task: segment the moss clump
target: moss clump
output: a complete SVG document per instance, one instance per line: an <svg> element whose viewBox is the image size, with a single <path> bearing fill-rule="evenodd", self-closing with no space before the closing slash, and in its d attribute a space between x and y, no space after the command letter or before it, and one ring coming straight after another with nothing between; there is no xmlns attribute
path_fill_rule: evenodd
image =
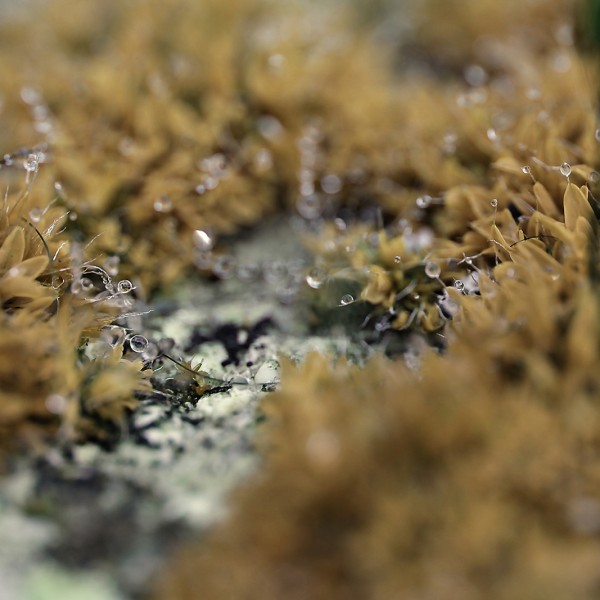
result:
<svg viewBox="0 0 600 600"><path fill-rule="evenodd" d="M105 357L88 357L84 349L90 339L99 339L103 327L123 312L122 294L110 294L103 289L101 298L90 278L100 270L84 257L89 251L73 241L65 231L69 215L55 203L40 206L35 187L43 182L33 182L39 168L40 153L32 153L21 159L13 159L11 166L4 165L0 175L12 184L25 170L26 179L21 192L5 193L0 212L0 446L2 450L13 449L26 441L38 446L49 433L56 433L60 426L67 439L74 439L83 434L84 419L94 417L120 424L126 408L135 404L134 393L149 390L146 373L142 373L142 362L121 359L122 348L113 349L106 343ZM102 427L96 429L95 438L102 435Z"/></svg>

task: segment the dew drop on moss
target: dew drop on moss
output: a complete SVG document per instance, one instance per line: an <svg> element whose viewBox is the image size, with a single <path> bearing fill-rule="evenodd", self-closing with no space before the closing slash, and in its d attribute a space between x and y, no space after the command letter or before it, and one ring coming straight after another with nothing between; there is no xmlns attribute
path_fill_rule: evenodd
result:
<svg viewBox="0 0 600 600"><path fill-rule="evenodd" d="M134 335L129 339L129 343L131 350L137 353L140 353L145 351L148 345L148 340L144 336L138 335Z"/></svg>
<svg viewBox="0 0 600 600"><path fill-rule="evenodd" d="M340 306L346 306L353 303L355 301L354 297L350 294L344 294L340 300Z"/></svg>
<svg viewBox="0 0 600 600"><path fill-rule="evenodd" d="M491 207L495 209L497 208L498 204L498 200L494 198L490 202Z"/></svg>
<svg viewBox="0 0 600 600"><path fill-rule="evenodd" d="M50 395L46 397L45 402L46 409L51 413L59 415L64 413L66 409L68 404L67 400L64 396L55 393Z"/></svg>
<svg viewBox="0 0 600 600"><path fill-rule="evenodd" d="M417 198L416 203L417 207L424 209L425 208L429 207L431 204L432 200L431 196L427 195L424 195Z"/></svg>
<svg viewBox="0 0 600 600"><path fill-rule="evenodd" d="M331 174L324 176L321 180L321 187L324 192L331 195L336 194L341 191L342 187L342 183L340 178L337 175Z"/></svg>
<svg viewBox="0 0 600 600"><path fill-rule="evenodd" d="M207 231L203 230L195 230L193 234L193 238L194 244L199 251L205 252L209 251L213 248L214 242L213 238Z"/></svg>
<svg viewBox="0 0 600 600"><path fill-rule="evenodd" d="M441 269L439 265L433 262L428 262L425 267L425 272L426 276L430 278L435 279L439 277L441 273Z"/></svg>
<svg viewBox="0 0 600 600"><path fill-rule="evenodd" d="M92 280L86 277L82 277L80 281L81 289L84 291L90 291L94 286Z"/></svg>
<svg viewBox="0 0 600 600"><path fill-rule="evenodd" d="M273 116L269 115L258 117L257 122L257 129L262 136L270 140L274 140L280 137L283 133L284 129L280 121Z"/></svg>
<svg viewBox="0 0 600 600"><path fill-rule="evenodd" d="M559 168L561 174L565 177L569 177L571 174L572 170L570 164L566 162L564 162Z"/></svg>
<svg viewBox="0 0 600 600"><path fill-rule="evenodd" d="M104 263L104 267L109 276L117 276L120 262L120 257L115 255L116 256L110 256L105 259Z"/></svg>
<svg viewBox="0 0 600 600"><path fill-rule="evenodd" d="M117 287L118 292L121 294L126 294L130 292L134 289L134 287L131 281L126 279L118 282Z"/></svg>
<svg viewBox="0 0 600 600"><path fill-rule="evenodd" d="M34 173L38 171L39 165L39 157L36 153L32 153L28 155L23 164L25 169L29 173Z"/></svg>
<svg viewBox="0 0 600 600"><path fill-rule="evenodd" d="M168 195L160 195L154 202L153 207L156 212L162 213L166 213L171 211L173 207L173 203L171 197Z"/></svg>
<svg viewBox="0 0 600 600"><path fill-rule="evenodd" d="M326 276L325 272L321 269L317 268L312 268L306 276L305 280L308 286L313 289L318 289L324 284Z"/></svg>
<svg viewBox="0 0 600 600"><path fill-rule="evenodd" d="M41 219L43 215L43 210L39 207L34 207L30 209L29 214L29 218L31 222L36 223L40 222Z"/></svg>
<svg viewBox="0 0 600 600"><path fill-rule="evenodd" d="M320 199L316 194L312 194L307 196L301 196L298 200L296 206L297 210L301 217L308 220L314 220L321 216L322 211L322 207Z"/></svg>

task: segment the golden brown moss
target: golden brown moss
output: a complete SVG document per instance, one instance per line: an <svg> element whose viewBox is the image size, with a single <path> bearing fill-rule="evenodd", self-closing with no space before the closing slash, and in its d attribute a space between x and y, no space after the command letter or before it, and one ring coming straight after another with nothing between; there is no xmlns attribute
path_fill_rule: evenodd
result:
<svg viewBox="0 0 600 600"><path fill-rule="evenodd" d="M3 166L2 181L16 187L7 189L0 208L0 448L6 450L27 441L38 445L48 433L55 433L60 426L69 440L83 431L82 415L121 423L124 408L134 406L134 392L148 391L147 373L140 373L142 363L121 359L118 347L108 359L88 359L84 351L87 338L98 338L103 326L111 321L121 312L118 294L98 302L89 291L82 290L82 282L92 282L83 275L93 273L95 268L85 257L90 249L73 242L65 231L69 213L55 203L41 204L36 192L46 176L43 165L38 164L43 153L34 153L14 160L12 166ZM17 181L25 172L25 183ZM34 181L39 169L40 181ZM102 431L97 426L96 437Z"/></svg>
<svg viewBox="0 0 600 600"><path fill-rule="evenodd" d="M125 276L137 275L149 290L172 282L194 263L193 233L197 228L225 235L255 224L284 204L294 206L299 193L298 169L305 168L298 145L309 130L315 132L317 147L329 149L310 170L312 187L329 171L343 176L366 166L368 180L393 165L389 150L393 135L381 114L392 114L389 76L365 36L341 28L346 19L325 8L309 12L290 7L285 10L266 1L222 3L214 1L196 3L173 0L166 2L110 2L89 12L85 2L69 3L69 19L61 1L39 9L44 16L20 29L12 26L9 58L12 77L11 114L24 128L31 119L14 98L19 92L33 113L34 126L53 149L53 175L62 183L67 206L77 211L79 228L89 236L104 232L97 245L105 252L122 256ZM42 53L45 59L38 69L35 58ZM353 94L358 85L363 93Z"/></svg>

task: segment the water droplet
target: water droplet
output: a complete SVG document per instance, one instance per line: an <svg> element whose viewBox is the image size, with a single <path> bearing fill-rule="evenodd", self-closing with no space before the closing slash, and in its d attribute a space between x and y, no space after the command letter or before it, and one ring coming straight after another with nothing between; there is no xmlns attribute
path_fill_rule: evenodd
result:
<svg viewBox="0 0 600 600"><path fill-rule="evenodd" d="M346 306L353 303L355 301L354 297L350 294L344 294L340 300L339 306Z"/></svg>
<svg viewBox="0 0 600 600"><path fill-rule="evenodd" d="M326 272L322 269L315 267L309 271L305 279L307 285L313 289L319 289L324 283L326 279Z"/></svg>
<svg viewBox="0 0 600 600"><path fill-rule="evenodd" d="M38 171L39 165L39 155L35 153L30 153L24 161L23 165L25 169L28 173L34 173Z"/></svg>
<svg viewBox="0 0 600 600"><path fill-rule="evenodd" d="M82 277L80 280L81 289L84 291L89 291L93 289L94 285L92 280L86 277Z"/></svg>
<svg viewBox="0 0 600 600"><path fill-rule="evenodd" d="M494 198L490 202L491 207L495 209L497 208L498 204L498 200Z"/></svg>
<svg viewBox="0 0 600 600"><path fill-rule="evenodd" d="M34 207L30 209L29 214L29 218L31 222L36 223L40 222L41 219L44 213L42 209L39 207Z"/></svg>
<svg viewBox="0 0 600 600"><path fill-rule="evenodd" d="M339 176L332 174L324 176L321 180L321 187L324 192L331 195L336 194L340 192L342 188L342 182Z"/></svg>
<svg viewBox="0 0 600 600"><path fill-rule="evenodd" d="M219 181L217 177L215 177L209 176L204 179L204 186L207 190L211 190L215 189L218 185Z"/></svg>
<svg viewBox="0 0 600 600"><path fill-rule="evenodd" d="M419 197L418 197L416 201L416 204L419 208L424 209L430 206L432 201L432 197L428 195L423 195Z"/></svg>
<svg viewBox="0 0 600 600"><path fill-rule="evenodd" d="M108 274L111 278L112 276L117 276L120 263L120 257L115 255L106 258L104 262L104 268Z"/></svg>
<svg viewBox="0 0 600 600"><path fill-rule="evenodd" d="M491 142L496 143L499 141L499 137L497 131L493 128L488 128L486 133L487 137Z"/></svg>
<svg viewBox="0 0 600 600"><path fill-rule="evenodd" d="M527 175L531 173L531 170L529 166L526 165L521 168L522 172Z"/></svg>
<svg viewBox="0 0 600 600"><path fill-rule="evenodd" d="M32 87L24 86L20 91L20 95L22 100L28 105L33 106L42 102L42 98L38 90Z"/></svg>
<svg viewBox="0 0 600 600"><path fill-rule="evenodd" d="M433 262L428 262L425 267L425 273L427 277L434 279L438 278L441 274L441 269L439 265Z"/></svg>
<svg viewBox="0 0 600 600"><path fill-rule="evenodd" d="M156 212L165 213L172 211L173 203L171 197L168 195L160 195L154 202L153 207Z"/></svg>
<svg viewBox="0 0 600 600"><path fill-rule="evenodd" d="M126 294L130 292L134 289L134 287L131 281L127 280L122 280L118 282L117 287L118 293L122 294Z"/></svg>
<svg viewBox="0 0 600 600"><path fill-rule="evenodd" d="M56 192L60 194L65 190L63 190L63 186L60 182L56 181L55 181L53 185Z"/></svg>
<svg viewBox="0 0 600 600"><path fill-rule="evenodd" d="M297 211L304 219L311 220L317 219L322 214L322 204L320 199L317 195L313 194L308 196L301 196L298 200L296 204Z"/></svg>
<svg viewBox="0 0 600 600"><path fill-rule="evenodd" d="M444 134L443 138L441 148L442 146L442 151L446 154L453 154L456 150L457 145L458 137L455 133L450 133Z"/></svg>
<svg viewBox="0 0 600 600"><path fill-rule="evenodd" d="M467 66L464 70L464 78L468 84L474 87L479 87L484 85L488 81L488 76L485 70L481 66L476 64L472 64Z"/></svg>
<svg viewBox="0 0 600 600"><path fill-rule="evenodd" d="M285 62L285 58L281 53L276 53L268 56L268 63L269 67L275 70L278 70L282 68Z"/></svg>
<svg viewBox="0 0 600 600"><path fill-rule="evenodd" d="M300 185L299 191L302 196L310 196L314 194L315 190L314 183L311 181L303 181Z"/></svg>
<svg viewBox="0 0 600 600"><path fill-rule="evenodd" d="M594 184L599 182L600 180L600 173L597 171L591 171L588 178L589 182Z"/></svg>
<svg viewBox="0 0 600 600"><path fill-rule="evenodd" d="M398 264L402 263L402 257L398 255L394 257L394 261L397 265Z"/></svg>
<svg viewBox="0 0 600 600"><path fill-rule="evenodd" d="M267 139L271 140L275 140L281 136L284 132L284 129L280 121L272 115L265 115L257 118L257 128L260 134Z"/></svg>
<svg viewBox="0 0 600 600"><path fill-rule="evenodd" d="M255 164L257 168L260 172L264 172L269 170L273 165L273 159L271 153L266 149L264 148L258 151L254 159Z"/></svg>
<svg viewBox="0 0 600 600"><path fill-rule="evenodd" d="M137 353L141 353L147 348L148 344L148 340L144 336L138 335L134 335L129 338L129 343L131 350Z"/></svg>
<svg viewBox="0 0 600 600"><path fill-rule="evenodd" d="M564 162L559 168L561 174L566 177L568 178L571 174L572 170L570 164L566 162Z"/></svg>
<svg viewBox="0 0 600 600"><path fill-rule="evenodd" d="M339 217L334 219L334 224L335 228L339 231L344 231L347 229L347 225L345 221L341 218L340 219Z"/></svg>
<svg viewBox="0 0 600 600"><path fill-rule="evenodd" d="M220 153L216 153L199 161L198 168L203 171L214 177L220 177L226 168L227 160L224 154Z"/></svg>
<svg viewBox="0 0 600 600"><path fill-rule="evenodd" d="M70 211L69 214L69 220L72 221L76 221L78 218L78 214L74 211Z"/></svg>
<svg viewBox="0 0 600 600"><path fill-rule="evenodd" d="M67 407L68 403L67 399L63 396L59 394L54 393L47 396L45 400L45 404L46 408L50 413L59 415L64 413Z"/></svg>
<svg viewBox="0 0 600 600"><path fill-rule="evenodd" d="M214 242L213 236L208 232L204 230L195 230L193 234L193 238L194 244L199 251L205 252L209 251L213 248Z"/></svg>
<svg viewBox="0 0 600 600"><path fill-rule="evenodd" d="M194 189L197 195L203 195L206 191L206 187L202 184L198 184Z"/></svg>
<svg viewBox="0 0 600 600"><path fill-rule="evenodd" d="M464 282L460 280L456 280L454 283L454 287L458 290L460 291L464 291L465 287L465 286Z"/></svg>
<svg viewBox="0 0 600 600"><path fill-rule="evenodd" d="M214 274L221 279L227 279L233 276L235 269L235 260L233 256L229 255L219 255L214 261L212 268Z"/></svg>

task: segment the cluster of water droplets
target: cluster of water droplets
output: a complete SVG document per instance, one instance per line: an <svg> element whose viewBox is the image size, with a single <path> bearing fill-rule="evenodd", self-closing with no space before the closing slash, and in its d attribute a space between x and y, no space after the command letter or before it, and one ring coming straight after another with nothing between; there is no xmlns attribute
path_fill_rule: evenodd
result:
<svg viewBox="0 0 600 600"><path fill-rule="evenodd" d="M202 195L208 191L214 190L224 178L228 176L229 171L227 158L224 154L219 152L198 161L197 166L198 170L202 173L201 181L195 186L195 191L198 195Z"/></svg>
<svg viewBox="0 0 600 600"><path fill-rule="evenodd" d="M55 135L55 126L53 117L47 104L41 94L36 88L29 86L21 87L20 96L24 103L29 107L33 121L33 128L39 133L45 136L48 141L53 142Z"/></svg>
<svg viewBox="0 0 600 600"><path fill-rule="evenodd" d="M308 220L314 220L319 218L323 211L323 203L321 198L316 189L316 168L319 158L319 143L321 139L321 133L319 129L316 125L308 125L304 129L300 137L297 142L297 148L299 152L300 163L298 173L298 198L296 204L296 209L301 217Z"/></svg>

